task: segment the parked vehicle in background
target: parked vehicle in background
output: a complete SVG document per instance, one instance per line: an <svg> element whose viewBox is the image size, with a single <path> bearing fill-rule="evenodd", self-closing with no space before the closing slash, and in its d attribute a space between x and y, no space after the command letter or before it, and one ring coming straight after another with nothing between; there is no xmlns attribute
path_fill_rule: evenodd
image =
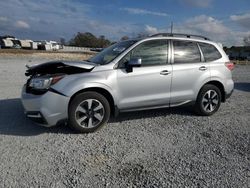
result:
<svg viewBox="0 0 250 188"><path fill-rule="evenodd" d="M91 51L100 52L104 49L102 48L90 48Z"/></svg>
<svg viewBox="0 0 250 188"><path fill-rule="evenodd" d="M187 105L192 105L195 112L200 115L207 116L214 114L220 107L221 102L225 102L228 97L232 94L234 86L231 71L234 67L221 47L221 46L205 37L195 35L177 34L170 34L164 33L141 39L123 41L115 44L105 49L101 52L87 61L79 62L56 61L34 66L28 68L26 74L29 78L22 91L22 102L27 116L37 122L46 126L52 126L63 121L67 121L69 125L80 132L93 132L104 124L109 120L110 115L116 115L121 112L151 109Z"/></svg>
<svg viewBox="0 0 250 188"><path fill-rule="evenodd" d="M12 48L15 49L21 49L21 46L18 44L14 44Z"/></svg>

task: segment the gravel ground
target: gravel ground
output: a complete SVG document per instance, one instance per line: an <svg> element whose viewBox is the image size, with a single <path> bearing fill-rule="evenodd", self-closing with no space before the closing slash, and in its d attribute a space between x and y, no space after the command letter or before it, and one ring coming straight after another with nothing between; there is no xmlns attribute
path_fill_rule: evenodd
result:
<svg viewBox="0 0 250 188"><path fill-rule="evenodd" d="M25 118L19 97L22 85L25 81L24 72L26 63L33 64L44 62L46 60L33 57L28 59L24 57L18 58L0 57L0 180L0 187L108 187L234 187L250 187L250 66L237 66L233 73L235 82L235 91L230 99L222 105L219 111L211 117L197 117L187 108L179 108L147 111L121 114L117 119L112 119L107 125L97 132L92 134L76 134L65 126L50 128L40 127Z"/></svg>

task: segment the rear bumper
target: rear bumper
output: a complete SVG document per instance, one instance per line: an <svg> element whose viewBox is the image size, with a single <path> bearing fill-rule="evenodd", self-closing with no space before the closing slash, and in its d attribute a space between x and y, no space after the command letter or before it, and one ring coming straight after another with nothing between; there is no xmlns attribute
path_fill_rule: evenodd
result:
<svg viewBox="0 0 250 188"><path fill-rule="evenodd" d="M225 98L226 100L231 97L232 94L234 90L233 88L230 93L226 93L225 96Z"/></svg>
<svg viewBox="0 0 250 188"><path fill-rule="evenodd" d="M225 98L224 102L229 98L230 98L234 90L234 83L232 79L231 79L227 80L227 82L225 84L225 97L224 100Z"/></svg>
<svg viewBox="0 0 250 188"><path fill-rule="evenodd" d="M31 119L35 122L44 126L49 127L57 125L60 122L68 118L68 109L69 97L58 94L54 92L49 91L42 95L36 95L30 94L25 92L25 87L24 85L22 92L21 100L25 111L26 116Z"/></svg>

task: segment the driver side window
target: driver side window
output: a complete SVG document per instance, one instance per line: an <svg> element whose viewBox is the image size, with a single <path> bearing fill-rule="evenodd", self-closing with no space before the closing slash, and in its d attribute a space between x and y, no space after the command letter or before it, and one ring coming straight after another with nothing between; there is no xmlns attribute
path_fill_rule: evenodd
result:
<svg viewBox="0 0 250 188"><path fill-rule="evenodd" d="M124 68L126 63L128 63L131 59L140 58L142 61L142 66L148 66L163 65L167 63L168 57L168 41L166 40L151 40L142 43L137 46L127 54L120 60L119 65L120 68Z"/></svg>

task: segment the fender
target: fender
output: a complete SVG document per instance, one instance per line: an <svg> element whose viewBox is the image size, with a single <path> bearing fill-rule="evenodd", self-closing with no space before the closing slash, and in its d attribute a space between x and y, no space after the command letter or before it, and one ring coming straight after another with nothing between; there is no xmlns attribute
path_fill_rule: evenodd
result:
<svg viewBox="0 0 250 188"><path fill-rule="evenodd" d="M68 96L71 98L74 94L80 91L85 89L98 88L103 89L109 92L113 98L114 99L114 103L117 104L118 99L114 96L117 96L115 95L113 90L108 86L106 84L94 82L89 82L91 83L85 83L84 85L77 87L76 87L72 90L71 91Z"/></svg>
<svg viewBox="0 0 250 188"><path fill-rule="evenodd" d="M82 90L92 88L100 88L105 90L109 92L112 96L115 104L117 104L117 97L115 97L114 90L109 86L103 83L104 82L106 81L106 78L101 76L95 76L88 75L90 76L83 78L85 79L79 78L75 79L75 76L71 78L70 76L65 78L66 79L64 82L60 82L57 84L51 87L53 89L57 91L70 98L76 93ZM90 79L93 80L94 77L96 81L91 82L87 81Z"/></svg>

